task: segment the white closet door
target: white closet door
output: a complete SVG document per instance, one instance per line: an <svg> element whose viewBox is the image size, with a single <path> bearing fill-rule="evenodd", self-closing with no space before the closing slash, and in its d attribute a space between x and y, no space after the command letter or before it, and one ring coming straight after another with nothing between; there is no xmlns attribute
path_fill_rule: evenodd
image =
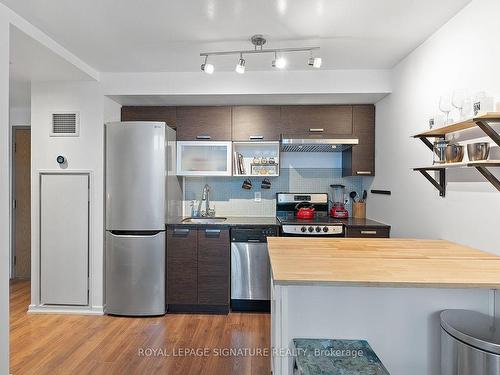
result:
<svg viewBox="0 0 500 375"><path fill-rule="evenodd" d="M76 174L62 173L60 174L42 174L40 185L40 217L41 221L40 232L40 246L41 304L70 305L88 305L88 265L89 243L89 174Z"/></svg>

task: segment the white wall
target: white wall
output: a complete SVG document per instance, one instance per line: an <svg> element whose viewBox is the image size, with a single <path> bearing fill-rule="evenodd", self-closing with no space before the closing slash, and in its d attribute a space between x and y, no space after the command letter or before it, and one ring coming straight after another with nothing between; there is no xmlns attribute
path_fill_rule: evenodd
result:
<svg viewBox="0 0 500 375"><path fill-rule="evenodd" d="M9 269L10 263L9 259L10 247L10 188L9 184L10 166L10 138L9 133L10 129L9 122L9 23L6 17L0 13L0 242L0 356L0 374L9 374Z"/></svg>
<svg viewBox="0 0 500 375"><path fill-rule="evenodd" d="M9 111L9 122L11 126L30 126L31 120L31 109L29 108L15 108L11 107Z"/></svg>
<svg viewBox="0 0 500 375"><path fill-rule="evenodd" d="M280 72L268 71L249 72L243 75L237 75L233 72L220 72L212 75L208 75L202 72L178 73L101 73L100 77L104 93L108 95L217 95L225 94L230 95L242 94L247 95L294 94L338 94L391 93L390 70L321 70L319 71L284 71Z"/></svg>
<svg viewBox="0 0 500 375"><path fill-rule="evenodd" d="M422 45L395 67L393 74L393 93L379 102L376 108L376 176L370 188L392 190L392 196L370 196L368 202L368 216L392 224L394 236L442 238L500 254L500 240L498 235L500 202L500 193L475 170L457 170L447 173L448 184L445 198L440 198L436 189L420 174L411 170L412 167L431 165L432 153L420 140L410 139L411 135L426 129L429 117L438 112L439 95L446 90L466 89L472 93L484 90L500 99L500 76L497 69L500 64L500 48L498 44L498 26L493 22L484 22L500 12L500 2L496 0L475 0L453 18ZM476 137L482 133L472 132L469 137Z"/></svg>
<svg viewBox="0 0 500 375"><path fill-rule="evenodd" d="M67 157L68 165L66 171L75 170L91 171L92 186L91 201L91 226L90 255L91 311L102 312L103 300L103 205L104 179L103 175L104 157L104 121L117 120L120 116L120 106L102 95L99 83L95 82L33 82L32 87L32 203L32 226L33 230L32 241L32 304L30 308L36 310L39 300L38 290L39 218L38 208L39 196L39 170L61 170L56 161L57 154ZM51 113L55 111L80 111L80 137L71 138L49 137Z"/></svg>

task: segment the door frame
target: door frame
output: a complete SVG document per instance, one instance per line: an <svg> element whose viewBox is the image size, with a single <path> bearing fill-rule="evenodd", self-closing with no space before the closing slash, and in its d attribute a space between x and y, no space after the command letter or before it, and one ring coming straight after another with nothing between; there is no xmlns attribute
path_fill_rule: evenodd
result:
<svg viewBox="0 0 500 375"><path fill-rule="evenodd" d="M9 252L10 267L9 268L9 278L11 279L15 278L15 267L14 258L16 254L15 249L16 244L15 241L16 235L15 237L16 226L15 228L16 218L15 201L16 183L15 185L16 178L15 171L16 173L15 154L15 142L16 138L15 136L17 130L30 130L31 135L31 126L27 125L13 125L11 129L11 187L12 191L10 204L11 208L11 244ZM32 143L30 138L30 149ZM30 216L30 224L31 222L31 214ZM30 175L31 178L31 172Z"/></svg>

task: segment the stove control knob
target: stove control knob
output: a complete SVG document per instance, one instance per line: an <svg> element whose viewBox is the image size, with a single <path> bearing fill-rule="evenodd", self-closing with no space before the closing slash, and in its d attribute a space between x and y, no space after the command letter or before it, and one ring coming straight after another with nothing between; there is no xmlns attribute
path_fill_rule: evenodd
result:
<svg viewBox="0 0 500 375"><path fill-rule="evenodd" d="M323 226L323 232L327 233L329 230L329 228L325 226L324 228Z"/></svg>
<svg viewBox="0 0 500 375"><path fill-rule="evenodd" d="M301 232L306 232L306 230L307 230L305 226L304 225L301 229Z"/></svg>
<svg viewBox="0 0 500 375"><path fill-rule="evenodd" d="M308 231L312 233L314 230L314 229L311 225L308 229Z"/></svg>
<svg viewBox="0 0 500 375"><path fill-rule="evenodd" d="M318 225L315 229L317 233L318 231L318 233L321 232L321 229Z"/></svg>

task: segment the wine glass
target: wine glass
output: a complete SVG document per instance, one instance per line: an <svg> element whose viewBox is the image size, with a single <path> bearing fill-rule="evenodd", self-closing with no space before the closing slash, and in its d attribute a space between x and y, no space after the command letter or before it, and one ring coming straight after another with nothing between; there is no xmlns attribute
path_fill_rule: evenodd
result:
<svg viewBox="0 0 500 375"><path fill-rule="evenodd" d="M449 124L449 114L452 110L453 109L452 102L450 95L442 95L440 98L439 104L439 108L446 116L445 124Z"/></svg>
<svg viewBox="0 0 500 375"><path fill-rule="evenodd" d="M452 99L452 105L459 110L460 118L462 121L463 117L463 113L465 98L465 91L463 90L456 90L453 92Z"/></svg>

